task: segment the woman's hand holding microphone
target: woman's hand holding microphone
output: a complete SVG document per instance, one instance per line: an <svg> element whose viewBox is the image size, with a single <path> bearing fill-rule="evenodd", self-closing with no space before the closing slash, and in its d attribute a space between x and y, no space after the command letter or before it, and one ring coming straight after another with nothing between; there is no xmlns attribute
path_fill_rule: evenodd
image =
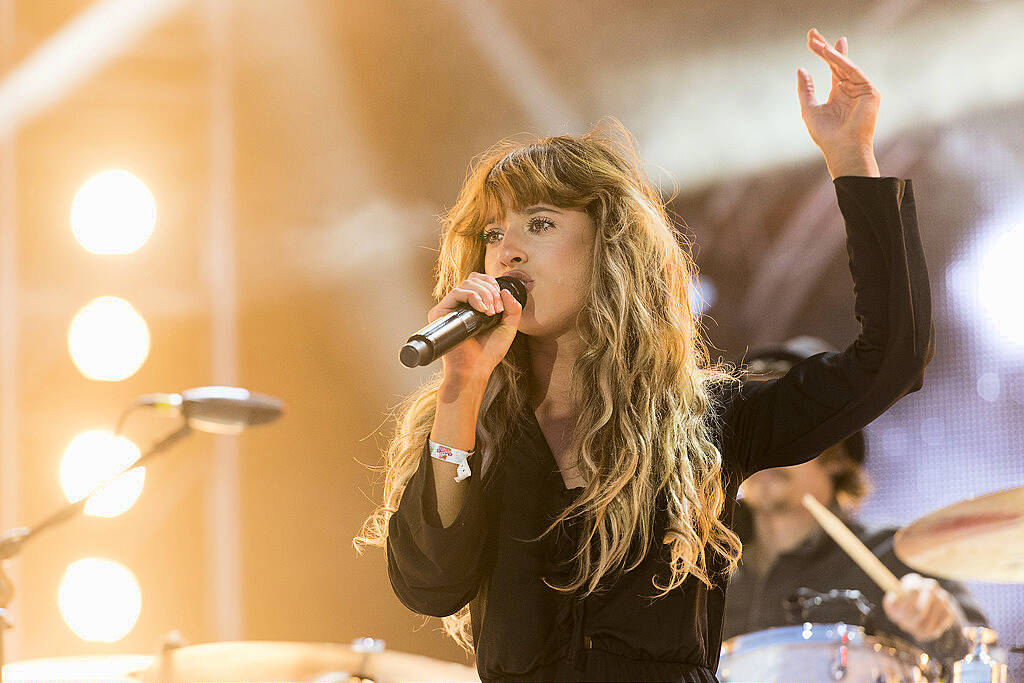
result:
<svg viewBox="0 0 1024 683"><path fill-rule="evenodd" d="M484 330L460 343L442 356L443 378L437 394L437 405L430 440L458 450L471 451L475 448L476 426L483 395L491 374L507 353L515 337L522 314L522 307L510 291L500 288L496 279L489 275L473 272L428 312L428 321L433 322L467 304L486 315L503 314L500 323L491 329ZM456 482L453 478L456 468L452 463L432 458L438 514L442 525L447 527L454 521L462 507L469 480Z"/></svg>

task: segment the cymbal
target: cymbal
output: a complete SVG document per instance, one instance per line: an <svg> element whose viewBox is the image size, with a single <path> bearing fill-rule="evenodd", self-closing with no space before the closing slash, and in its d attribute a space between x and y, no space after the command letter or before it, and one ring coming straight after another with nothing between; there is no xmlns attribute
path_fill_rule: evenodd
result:
<svg viewBox="0 0 1024 683"><path fill-rule="evenodd" d="M152 666L140 675L143 681L231 681L246 680L273 681L347 681L351 678L365 678L381 683L396 681L479 681L476 671L470 667L417 655L390 651L363 652L346 645L325 643L258 641L238 641L208 643L172 649L153 659Z"/></svg>
<svg viewBox="0 0 1024 683"><path fill-rule="evenodd" d="M50 681L116 681L120 683L138 683L139 679L132 676L137 672L144 670L152 665L154 658L148 655L95 655L32 659L13 662L3 667L3 683Z"/></svg>
<svg viewBox="0 0 1024 683"><path fill-rule="evenodd" d="M924 516L896 533L894 546L897 556L910 567L938 576L948 578L1024 584L1024 487L1018 487L958 502Z"/></svg>

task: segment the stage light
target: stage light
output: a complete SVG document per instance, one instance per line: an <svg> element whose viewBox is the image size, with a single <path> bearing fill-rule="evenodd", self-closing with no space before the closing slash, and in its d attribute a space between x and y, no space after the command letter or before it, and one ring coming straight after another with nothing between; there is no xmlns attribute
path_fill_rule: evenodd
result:
<svg viewBox="0 0 1024 683"><path fill-rule="evenodd" d="M69 502L78 501L95 488L138 460L140 456L139 448L132 441L103 430L90 430L77 435L66 448L60 466L60 483ZM141 467L122 475L91 497L85 505L84 512L89 515L111 517L121 514L130 508L140 496L145 478L145 468Z"/></svg>
<svg viewBox="0 0 1024 683"><path fill-rule="evenodd" d="M695 280L691 280L689 287L690 306L692 315L697 317L707 312L715 303L717 296L717 289L713 281L702 275Z"/></svg>
<svg viewBox="0 0 1024 683"><path fill-rule="evenodd" d="M1001 392L1001 384L999 375L992 372L986 372L979 376L976 383L979 396L986 401L990 402L994 402L998 400Z"/></svg>
<svg viewBox="0 0 1024 683"><path fill-rule="evenodd" d="M148 240L154 229L156 218L156 205L152 194L143 182L133 175L123 170L110 170L99 174L85 182L76 195L72 205L70 217L72 229L77 239L88 251L98 254L124 254L136 251Z"/></svg>
<svg viewBox="0 0 1024 683"><path fill-rule="evenodd" d="M69 328L68 343L72 359L83 375L90 379L105 381L120 381L133 375L147 359L150 346L150 334L145 321L127 301L114 297L98 297L82 308L76 315Z"/></svg>
<svg viewBox="0 0 1024 683"><path fill-rule="evenodd" d="M985 248L978 272L978 300L1002 338L1018 346L1024 346L1024 300L1020 296L1020 256L1024 251L1024 221L992 239Z"/></svg>
<svg viewBox="0 0 1024 683"><path fill-rule="evenodd" d="M110 560L95 558L86 558L73 563L66 570L59 589L59 604L62 616L70 628L82 639L95 642L114 642L121 639L134 628L141 610L141 593L133 572L122 565Z"/></svg>

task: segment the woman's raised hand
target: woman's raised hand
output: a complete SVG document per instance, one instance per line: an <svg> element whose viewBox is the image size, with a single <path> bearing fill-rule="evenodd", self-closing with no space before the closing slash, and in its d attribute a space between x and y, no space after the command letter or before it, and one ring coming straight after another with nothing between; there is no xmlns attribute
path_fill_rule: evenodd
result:
<svg viewBox="0 0 1024 683"><path fill-rule="evenodd" d="M495 278L489 275L474 272L446 295L439 303L428 312L428 322L432 322L467 303L476 310L490 315L504 313L499 324L466 340L442 356L445 378L463 381L479 381L485 383L494 369L506 354L514 339L522 315L522 307L509 291L500 289Z"/></svg>
<svg viewBox="0 0 1024 683"><path fill-rule="evenodd" d="M879 173L873 152L873 139L881 96L879 92L860 68L849 59L847 38L840 38L832 47L816 29L808 31L808 47L826 61L832 72L831 90L825 104L818 104L811 75L804 69L798 69L798 92L802 116L809 133L824 155L832 177L843 175L860 175L877 177Z"/></svg>

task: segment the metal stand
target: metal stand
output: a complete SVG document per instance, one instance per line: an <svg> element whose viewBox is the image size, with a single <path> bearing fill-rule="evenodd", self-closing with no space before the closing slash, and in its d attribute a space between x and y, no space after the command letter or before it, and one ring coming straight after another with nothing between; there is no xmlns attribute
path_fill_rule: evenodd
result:
<svg viewBox="0 0 1024 683"><path fill-rule="evenodd" d="M965 658L954 663L953 670L953 683L1006 683L1008 672L1006 663L991 656L988 646L996 643L996 634L993 630L983 627L965 627L962 632L973 644L972 650Z"/></svg>
<svg viewBox="0 0 1024 683"><path fill-rule="evenodd" d="M14 592L14 587L2 568L4 562L18 555L25 542L46 530L64 523L82 512L88 500L96 493L126 473L144 465L155 456L186 436L193 431L186 421L176 430L153 445L132 465L92 490L89 494L79 500L65 506L32 527L15 527L4 532L0 537L0 683L3 683L3 667L5 663L3 644L5 631L13 626L6 620L6 610Z"/></svg>
<svg viewBox="0 0 1024 683"><path fill-rule="evenodd" d="M3 671L3 665L5 661L4 648L4 634L7 629L11 628L11 625L6 618L6 608L0 608L0 683L3 683L4 676Z"/></svg>

